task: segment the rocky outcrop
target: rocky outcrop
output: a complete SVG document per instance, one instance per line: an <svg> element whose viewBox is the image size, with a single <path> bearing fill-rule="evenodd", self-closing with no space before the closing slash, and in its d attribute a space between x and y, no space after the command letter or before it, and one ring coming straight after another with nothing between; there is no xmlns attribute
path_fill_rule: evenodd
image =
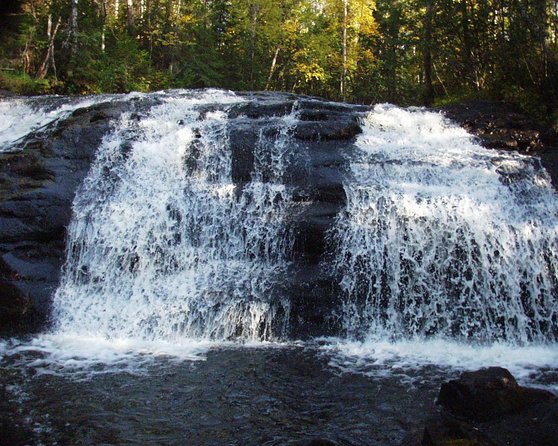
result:
<svg viewBox="0 0 558 446"><path fill-rule="evenodd" d="M558 398L544 390L520 386L508 370L498 367L492 367L472 372L465 372L457 379L442 384L437 401L441 408L428 419L422 435L405 441L404 445L441 446L459 445L466 446L548 446L555 445L558 437Z"/></svg>
<svg viewBox="0 0 558 446"><path fill-rule="evenodd" d="M160 103L157 94L134 98L108 98L107 102L77 110L67 118L29 135L19 142L21 150L10 153L0 153L0 330L8 334L17 331L31 331L41 329L47 320L51 298L59 282L64 256L66 228L70 221L74 196L88 172L102 138L111 130L114 121L125 112L138 119L152 106ZM291 328L299 336L323 333L331 329L331 322L328 318L338 292L335 283L319 265L326 250L326 235L346 200L342 180L347 154L352 150L356 135L360 132L359 117L368 108L328 102L316 98L270 93L243 93L246 102L226 107L232 156L232 180L240 188L251 179L255 161L255 144L262 132L272 139L275 130L270 122L277 117L294 114L297 120L292 132L295 157L289 160L289 166L281 180L291 188L294 196L294 203L289 223L295 238L291 275L283 287L292 299ZM195 169L195 154L185 162ZM207 106L200 114L211 112L215 106ZM264 181L270 180L264 171ZM126 141L121 149L126 152Z"/></svg>
<svg viewBox="0 0 558 446"><path fill-rule="evenodd" d="M23 150L10 153L0 153L0 327L26 331L38 329L46 322L52 295L59 282L64 256L66 228L70 220L72 201L87 172L103 137L124 111L134 120L161 101L157 94L136 97L107 97L107 102L79 109L68 117L29 135L18 143ZM344 176L348 170L347 161L355 149L354 142L360 131L359 120L368 107L335 103L298 95L271 93L240 93L246 102L225 107L228 117L230 148L232 152L232 179L239 189L252 178L255 160L255 145L262 132L271 139L278 130L269 124L276 116L296 115L296 123L291 130L294 155L280 180L291 188L294 199L289 219L289 229L294 235L291 274L281 286L291 299L291 330L298 337L331 333L337 328L332 317L339 302L338 278L333 278L321 264L328 255L327 235L345 204ZM488 147L515 149L537 153L554 174L558 173L558 151L549 149L551 140L544 130L514 111L483 103L476 103L444 108L444 112L481 138ZM195 170L196 159L194 153L185 163ZM208 105L201 115L213 111L216 106ZM121 149L126 156L128 142L123 143ZM263 180L268 182L270 174L263 171ZM554 155L557 168L551 166ZM49 97L38 100L48 102Z"/></svg>
<svg viewBox="0 0 558 446"><path fill-rule="evenodd" d="M556 136L551 129L539 124L523 114L511 104L492 101L471 101L446 106L441 109L447 117L457 122L469 132L479 137L488 148L518 150L524 152L531 152L539 150L546 146L556 146Z"/></svg>
<svg viewBox="0 0 558 446"><path fill-rule="evenodd" d="M513 105L501 102L491 101L470 101L441 107L440 111L446 116L459 124L472 134L478 137L480 141L485 147L500 150L512 150L536 156L540 158L544 166L551 175L554 186L558 187L558 136L554 130L531 119L522 113Z"/></svg>
<svg viewBox="0 0 558 446"><path fill-rule="evenodd" d="M47 321L50 299L58 284L64 257L66 228L71 218L71 208L75 193L88 171L96 150L103 137L111 128L111 121L119 117L123 110L143 106L133 101L125 103L116 101L78 110L68 118L36 133L32 133L20 142L22 150L10 153L0 153L0 330L4 335L41 329Z"/></svg>
<svg viewBox="0 0 558 446"><path fill-rule="evenodd" d="M289 324L292 334L299 338L330 333L337 328L331 316L339 302L339 291L337 283L320 264L327 252L327 234L345 203L345 192L343 186L343 175L347 168L347 159L354 147L355 138L360 132L359 119L368 107L334 103L315 98L287 94L267 93L245 93L244 97L250 101L233 107L229 112L230 143L233 154L233 180L240 185L250 179L254 161L254 145L260 133L270 131L268 118L293 114L298 121L292 131L295 157L289 160L289 165L282 179L292 190L294 202L289 222L294 238L290 277L283 286L291 302L291 317Z"/></svg>

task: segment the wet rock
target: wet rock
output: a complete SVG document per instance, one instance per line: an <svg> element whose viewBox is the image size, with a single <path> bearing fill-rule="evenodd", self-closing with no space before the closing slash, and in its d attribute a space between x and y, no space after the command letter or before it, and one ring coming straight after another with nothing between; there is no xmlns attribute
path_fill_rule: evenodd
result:
<svg viewBox="0 0 558 446"><path fill-rule="evenodd" d="M517 413L527 407L540 402L547 401L553 398L552 394L543 390L523 387L519 386L514 378L508 370L498 367L493 367L471 372L464 372L459 379L442 384L438 398L438 403L453 415L459 416L478 421L487 421L496 419L507 414Z"/></svg>
<svg viewBox="0 0 558 446"><path fill-rule="evenodd" d="M260 101L257 103L252 101L238 105L235 105L229 113L229 117L232 118L245 117L251 119L259 119L279 116L283 116L290 113L293 108L293 100L289 98L289 95L276 95L253 94L247 95L247 99L256 99Z"/></svg>
<svg viewBox="0 0 558 446"><path fill-rule="evenodd" d="M523 114L513 105L494 101L470 101L443 107L439 109L445 116L455 121L471 133L479 138L481 143L488 148L502 150L514 150L540 157L543 164L551 176L554 186L558 188L558 134L550 127L538 123Z"/></svg>
<svg viewBox="0 0 558 446"><path fill-rule="evenodd" d="M458 445L469 446L554 446L558 437L558 399L552 394L544 390L520 386L508 370L498 367L492 367L472 372L465 372L458 379L442 384L438 398L439 410L426 421L422 439L415 437L404 442L403 445L442 446Z"/></svg>
<svg viewBox="0 0 558 446"><path fill-rule="evenodd" d="M344 118L325 121L302 122L297 125L295 133L295 138L306 141L337 140L349 140L354 138L362 131L356 119Z"/></svg>
<svg viewBox="0 0 558 446"><path fill-rule="evenodd" d="M470 101L442 107L441 111L449 118L457 122L467 130L481 139L485 146L498 149L509 149L529 152L540 149L546 146L557 146L558 142L556 136L551 129L537 123L517 110L513 105L501 102L489 101Z"/></svg>
<svg viewBox="0 0 558 446"><path fill-rule="evenodd" d="M0 331L7 334L39 330L46 321L52 294L57 287L64 256L66 230L71 218L71 208L75 193L85 177L103 136L111 129L111 122L130 106L117 101L79 110L47 131L41 128L39 133L32 133L20 142L22 150L18 152L0 154L0 288Z"/></svg>
<svg viewBox="0 0 558 446"><path fill-rule="evenodd" d="M293 272L283 285L291 303L290 324L292 335L300 338L333 333L336 327L330 316L335 307L338 294L338 279L319 266L328 254L328 244L327 237L346 201L343 185L348 156L354 149L355 138L360 131L359 120L366 107L332 103L318 99L285 94L248 93L244 95L249 102L233 106L229 113L227 133L232 151L232 178L239 192L251 180L257 162L259 171L259 179L263 181L280 181L287 186L293 198L289 215L290 231L295 236L292 256ZM255 153L258 144L279 137L279 128L285 124L282 120L285 115L295 115L297 119L289 130L294 137L290 144L290 154L286 156L288 165L280 179L274 177L270 161Z"/></svg>
<svg viewBox="0 0 558 446"><path fill-rule="evenodd" d="M333 325L327 318L338 292L337 279L318 266L327 254L327 237L346 201L343 180L347 167L347 154L354 150L355 137L360 132L359 119L368 107L334 103L310 97L278 93L239 93L246 101L239 104L222 106L211 104L200 108L200 119L212 111L221 110L228 115L226 135L231 151L231 177L239 194L253 178L257 166L259 181L283 183L293 198L289 212L288 229L294 236L294 248L291 259L296 271L280 285L290 297L293 336L307 336L331 333ZM64 255L66 231L71 219L74 196L88 172L103 137L112 130L114 122L126 111L132 120L140 120L150 108L161 101L155 96L146 95L140 98L103 103L79 109L70 116L25 137L18 143L21 151L14 153L0 153L0 258L14 273L0 273L0 283L4 288L3 307L6 313L16 315L24 321L32 312L46 322L52 296L57 287ZM292 135L285 161L288 165L278 178L272 167L271 154L265 151L285 130ZM202 135L196 134L184 162L187 174L196 174L199 158L204 152ZM131 154L135 133L130 130L130 137L120 144L120 153L123 160ZM117 173L107 168L106 176L118 181Z"/></svg>
<svg viewBox="0 0 558 446"><path fill-rule="evenodd" d="M230 133L230 142L232 153L231 173L233 182L236 184L242 184L250 181L254 166L254 147L257 140L257 135L255 128L245 125L241 127L240 126Z"/></svg>
<svg viewBox="0 0 558 446"><path fill-rule="evenodd" d="M297 446L337 446L337 443L327 439L318 438L298 443Z"/></svg>
<svg viewBox="0 0 558 446"><path fill-rule="evenodd" d="M26 295L14 285L8 281L0 277L0 320L17 319L21 318L29 311L31 304L29 297Z"/></svg>
<svg viewBox="0 0 558 446"><path fill-rule="evenodd" d="M17 95L17 94L11 91L4 89L0 89L0 97L16 97Z"/></svg>
<svg viewBox="0 0 558 446"><path fill-rule="evenodd" d="M38 315L28 294L17 285L21 278L17 271L10 267L4 260L0 258L0 336L11 336L23 332L34 331L39 325Z"/></svg>
<svg viewBox="0 0 558 446"><path fill-rule="evenodd" d="M463 446L497 446L492 440L468 423L445 415L440 415L439 417L435 417L427 421L423 437L421 442L421 446L452 446L456 445Z"/></svg>

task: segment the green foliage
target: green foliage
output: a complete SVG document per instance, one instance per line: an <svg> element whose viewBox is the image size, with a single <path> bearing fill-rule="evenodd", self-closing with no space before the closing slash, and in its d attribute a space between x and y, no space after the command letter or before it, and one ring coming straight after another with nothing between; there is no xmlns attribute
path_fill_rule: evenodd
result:
<svg viewBox="0 0 558 446"><path fill-rule="evenodd" d="M137 42L125 34L113 38L115 39L107 47L111 49L104 51L96 60L92 61L91 67L92 71L86 78L91 84L95 84L100 91L107 92L115 92L148 91L152 89L153 77L148 55L146 51L140 49Z"/></svg>
<svg viewBox="0 0 558 446"><path fill-rule="evenodd" d="M77 12L69 0L21 0L23 13L7 32L0 32L0 70L0 86L24 94L62 92L78 94L108 92L148 91L172 87L220 87L241 90L283 90L366 103L387 101L405 105L434 101L438 104L465 98L496 98L514 102L530 113L550 121L555 120L558 107L558 19L555 0L505 2L494 0L129 0L79 0Z"/></svg>
<svg viewBox="0 0 558 446"><path fill-rule="evenodd" d="M8 71L0 71L0 89L8 90L21 95L38 95L51 93L55 92L56 81L51 83L48 79L37 80L24 73Z"/></svg>

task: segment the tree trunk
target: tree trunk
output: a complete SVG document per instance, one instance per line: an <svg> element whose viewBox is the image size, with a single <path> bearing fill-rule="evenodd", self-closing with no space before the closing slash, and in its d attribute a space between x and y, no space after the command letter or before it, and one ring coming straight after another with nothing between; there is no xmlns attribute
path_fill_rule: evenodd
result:
<svg viewBox="0 0 558 446"><path fill-rule="evenodd" d="M348 62L347 39L348 15L348 0L344 0L343 7L343 19L342 42L342 72L340 86L340 91L342 100L346 102L347 94L347 78L348 68L347 66Z"/></svg>
<svg viewBox="0 0 558 446"><path fill-rule="evenodd" d="M173 27L173 5L172 0L167 0L165 6L165 22L163 27L163 31L165 34L171 32ZM166 51L167 55L164 58L165 61L170 74L173 75L174 63L174 51Z"/></svg>
<svg viewBox="0 0 558 446"><path fill-rule="evenodd" d="M257 18L259 10L259 6L255 4L251 4L251 13L252 17L251 24L251 56L250 79L250 89L253 90L254 88L255 64L256 37L257 25Z"/></svg>
<svg viewBox="0 0 558 446"><path fill-rule="evenodd" d="M25 73L30 74L32 69L31 64L31 48L33 41L33 33L34 32L30 31L28 38L26 41L25 47L22 54L23 69Z"/></svg>
<svg viewBox="0 0 558 446"><path fill-rule="evenodd" d="M463 78L467 87L472 83L473 78L472 74L474 71L472 64L472 49L469 25L469 21L467 0L461 0L460 4L461 14L461 21L463 37ZM476 84L478 90L478 83L474 83Z"/></svg>
<svg viewBox="0 0 558 446"><path fill-rule="evenodd" d="M106 30L107 8L107 0L101 0L101 8L100 15L102 27L101 30L101 50L104 54L106 45L105 42Z"/></svg>
<svg viewBox="0 0 558 446"><path fill-rule="evenodd" d="M47 51L44 59L37 73L36 77L39 79L44 79L48 73L49 68L52 67L53 69L55 78L57 77L55 60L54 55L54 43L57 32L61 23L61 17L59 17L56 23L53 28L52 19L52 15L49 13L47 23L47 32L48 42Z"/></svg>
<svg viewBox="0 0 558 446"><path fill-rule="evenodd" d="M424 104L429 107L432 103L434 98L434 93L432 81L432 23L433 9L432 0L425 0L426 7L424 27L423 62L424 75L425 83Z"/></svg>
<svg viewBox="0 0 558 446"><path fill-rule="evenodd" d="M535 22L538 29L537 31L541 55L541 83L543 86L548 78L548 24L548 0L537 0L535 3L536 13Z"/></svg>
<svg viewBox="0 0 558 446"><path fill-rule="evenodd" d="M70 30L69 34L71 55L75 56L77 52L78 40L78 0L71 0L70 25Z"/></svg>
<svg viewBox="0 0 558 446"><path fill-rule="evenodd" d="M273 74L274 74L275 69L279 52L280 52L280 46L278 46L275 51L273 59L271 65L267 81L265 88L266 91L269 90Z"/></svg>
<svg viewBox="0 0 558 446"><path fill-rule="evenodd" d="M133 0L127 0L127 9L126 13L127 23L127 31L130 36L134 36L135 19L134 8L134 4Z"/></svg>

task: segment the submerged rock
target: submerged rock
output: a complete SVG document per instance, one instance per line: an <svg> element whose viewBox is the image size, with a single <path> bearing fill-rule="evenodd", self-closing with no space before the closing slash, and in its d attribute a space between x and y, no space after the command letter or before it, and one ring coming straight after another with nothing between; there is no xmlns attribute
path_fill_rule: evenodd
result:
<svg viewBox="0 0 558 446"><path fill-rule="evenodd" d="M330 440L321 438L318 438L299 443L297 446L337 446L337 443L334 442Z"/></svg>
<svg viewBox="0 0 558 446"><path fill-rule="evenodd" d="M498 446L492 440L468 423L445 414L442 414L437 417L433 417L427 421L422 440L419 444L422 446L451 446L455 445L466 446Z"/></svg>

